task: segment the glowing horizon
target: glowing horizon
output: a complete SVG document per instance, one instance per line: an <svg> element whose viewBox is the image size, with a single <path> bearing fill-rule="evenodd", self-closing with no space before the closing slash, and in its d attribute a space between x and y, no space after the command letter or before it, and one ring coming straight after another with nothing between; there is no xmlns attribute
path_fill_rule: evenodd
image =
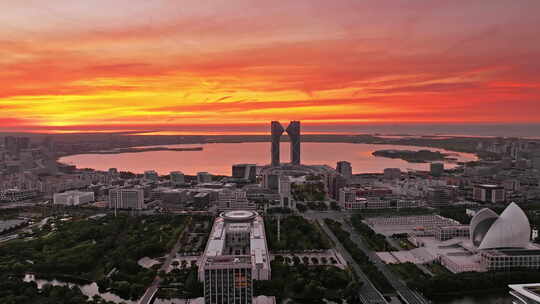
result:
<svg viewBox="0 0 540 304"><path fill-rule="evenodd" d="M511 1L479 1L472 3L442 1L414 2L401 0L389 3L345 0L333 2L319 0L264 2L235 1L204 3L197 1L113 1L97 0L92 2L59 0L53 4L40 1L0 3L0 81L0 131L27 131L72 132L88 130L169 131L177 128L213 125L234 126L262 125L272 120L301 120L307 124L456 123L540 123L540 61L539 18L540 2L531 0Z"/></svg>

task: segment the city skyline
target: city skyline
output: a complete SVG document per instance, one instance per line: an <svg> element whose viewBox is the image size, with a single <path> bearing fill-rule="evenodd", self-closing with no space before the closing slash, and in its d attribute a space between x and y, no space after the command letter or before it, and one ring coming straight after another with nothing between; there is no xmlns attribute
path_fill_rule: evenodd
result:
<svg viewBox="0 0 540 304"><path fill-rule="evenodd" d="M2 10L0 77L4 85L0 95L0 131L28 131L71 132L75 131L172 130L189 126L193 131L208 126L243 127L243 131L270 120L301 120L308 125L378 124L383 123L540 123L538 57L540 46L537 36L540 23L535 13L540 9L539 1L518 1L480 1L472 3L435 1L429 3L402 1L384 4L372 1L341 1L334 3L315 1L280 2L251 4L243 1L210 4L197 2L145 1L95 2L91 6L81 1L15 3L10 1L0 4Z"/></svg>

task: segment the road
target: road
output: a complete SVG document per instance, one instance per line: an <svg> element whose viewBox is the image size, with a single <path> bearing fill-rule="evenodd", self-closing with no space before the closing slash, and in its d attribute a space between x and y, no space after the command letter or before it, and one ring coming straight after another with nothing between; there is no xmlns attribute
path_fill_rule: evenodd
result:
<svg viewBox="0 0 540 304"><path fill-rule="evenodd" d="M406 303L411 304L426 304L431 303L417 292L412 290L400 279L398 275L391 271L387 266L375 253L375 252L368 248L358 233L346 222L343 228L351 234L351 240L358 245L359 248L369 257L371 261L387 279L396 291Z"/></svg>
<svg viewBox="0 0 540 304"><path fill-rule="evenodd" d="M336 245L336 249L340 251L342 255L352 267L355 272L361 281L364 283L359 291L359 296L362 303L369 304L376 304L381 303L386 304L388 303L383 296L375 287L369 279L363 272L359 266L354 260L347 250L343 247L339 241L330 229L329 229L321 218L316 219L324 231L332 240Z"/></svg>
<svg viewBox="0 0 540 304"><path fill-rule="evenodd" d="M146 291L143 296L139 299L138 304L150 304L159 288L160 284L162 280L159 276L159 271L166 271L170 266L173 260L180 248L182 238L186 232L189 228L189 223L184 227L186 227L182 232L178 238L177 242L175 244L172 249L166 257L164 262L158 272L154 280L150 286Z"/></svg>

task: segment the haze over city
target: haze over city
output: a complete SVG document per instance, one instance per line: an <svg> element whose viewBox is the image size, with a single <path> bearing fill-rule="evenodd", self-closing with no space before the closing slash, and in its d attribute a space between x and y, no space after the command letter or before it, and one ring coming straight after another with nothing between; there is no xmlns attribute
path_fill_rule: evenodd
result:
<svg viewBox="0 0 540 304"><path fill-rule="evenodd" d="M419 0L174 1L170 0L3 0L0 9L0 304L539 304L540 297L540 0L423 1Z"/></svg>

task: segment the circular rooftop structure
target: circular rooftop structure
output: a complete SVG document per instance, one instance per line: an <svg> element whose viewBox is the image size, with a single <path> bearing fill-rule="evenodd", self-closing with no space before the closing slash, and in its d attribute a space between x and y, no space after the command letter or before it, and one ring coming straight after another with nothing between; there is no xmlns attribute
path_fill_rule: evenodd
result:
<svg viewBox="0 0 540 304"><path fill-rule="evenodd" d="M234 211L229 211L221 213L220 215L225 221L230 222L247 222L253 220L257 215L258 217L258 213L254 211L242 210L236 210Z"/></svg>

